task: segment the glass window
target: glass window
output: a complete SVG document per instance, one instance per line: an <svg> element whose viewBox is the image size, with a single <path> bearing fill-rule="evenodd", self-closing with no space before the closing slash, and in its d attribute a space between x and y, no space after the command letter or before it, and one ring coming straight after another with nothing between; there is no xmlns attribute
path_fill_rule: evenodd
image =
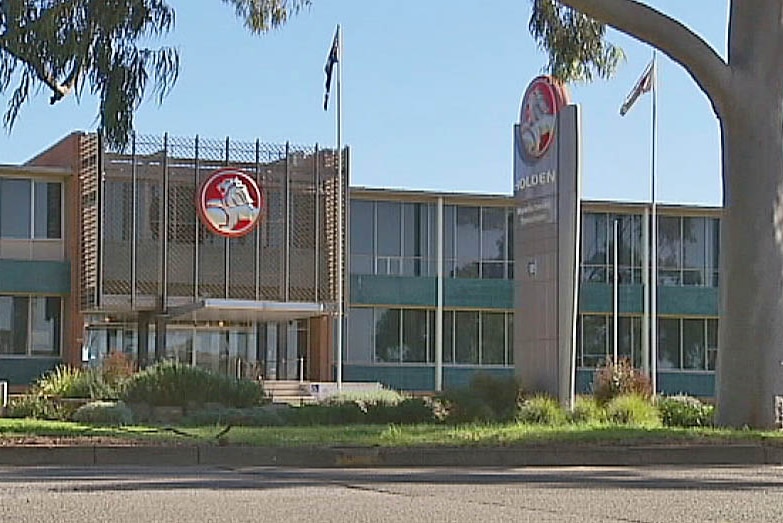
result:
<svg viewBox="0 0 783 523"><path fill-rule="evenodd" d="M703 269L705 268L706 256L705 218L685 217L683 220L683 265L684 269L683 276L683 285L703 285L705 282Z"/></svg>
<svg viewBox="0 0 783 523"><path fill-rule="evenodd" d="M454 363L454 351L453 353L454 345L454 311L444 311L443 316L443 363Z"/></svg>
<svg viewBox="0 0 783 523"><path fill-rule="evenodd" d="M426 362L427 352L428 329L427 322L427 311L423 310L417 310L407 309L402 311L403 315L403 329L402 362Z"/></svg>
<svg viewBox="0 0 783 523"><path fill-rule="evenodd" d="M367 363L372 362L373 346L373 308L360 308L354 307L349 309L348 318L348 351L346 360L352 362L360 362Z"/></svg>
<svg viewBox="0 0 783 523"><path fill-rule="evenodd" d="M682 327L683 333L683 368L701 370L705 369L705 322L701 319L684 319Z"/></svg>
<svg viewBox="0 0 783 523"><path fill-rule="evenodd" d="M506 255L506 208L481 208L482 217L481 224L482 229L481 234L481 256L482 260L504 260Z"/></svg>
<svg viewBox="0 0 783 523"><path fill-rule="evenodd" d="M378 201L376 205L377 211L377 254L380 256L401 256L401 204L397 202Z"/></svg>
<svg viewBox="0 0 783 523"><path fill-rule="evenodd" d="M680 359L680 319L658 319L658 369L677 369L681 368Z"/></svg>
<svg viewBox="0 0 783 523"><path fill-rule="evenodd" d="M61 299L58 297L31 297L32 314L31 339L31 353L34 355L60 355L61 325Z"/></svg>
<svg viewBox="0 0 783 523"><path fill-rule="evenodd" d="M513 313L506 313L507 329L507 337L508 341L507 346L507 365L514 365L514 351L513 336L514 332L513 321Z"/></svg>
<svg viewBox="0 0 783 523"><path fill-rule="evenodd" d="M480 253L479 207L472 207L460 206L456 208L456 277L475 278L479 277L478 264Z"/></svg>
<svg viewBox="0 0 783 523"><path fill-rule="evenodd" d="M31 238L31 180L5 178L0 180L0 237L9 238L18 238L27 239Z"/></svg>
<svg viewBox="0 0 783 523"><path fill-rule="evenodd" d="M358 254L373 255L374 249L374 240L373 236L374 226L374 202L363 200L352 200L350 207L350 248L352 254Z"/></svg>
<svg viewBox="0 0 783 523"><path fill-rule="evenodd" d="M584 315L580 317L582 330L581 343L582 365L586 367L596 367L604 362L608 355L608 330L610 326L607 317L602 315Z"/></svg>
<svg viewBox="0 0 783 523"><path fill-rule="evenodd" d="M404 203L403 208L403 254L405 258L402 271L404 275L416 276L427 275L427 256L430 243L428 236L428 204L416 203Z"/></svg>
<svg viewBox="0 0 783 523"><path fill-rule="evenodd" d="M680 261L681 245L680 217L660 216L658 219L658 264L659 268L664 269L668 268L673 269L679 269L681 265Z"/></svg>
<svg viewBox="0 0 783 523"><path fill-rule="evenodd" d="M171 329L166 331L166 358L174 361L188 365L192 364L193 352L193 329L181 330L175 330Z"/></svg>
<svg viewBox="0 0 783 523"><path fill-rule="evenodd" d="M637 317L621 316L618 319L618 358L628 358L636 368L641 367L641 318Z"/></svg>
<svg viewBox="0 0 783 523"><path fill-rule="evenodd" d="M27 353L28 314L29 298L23 297L0 296L0 354L12 355L11 354L23 355Z"/></svg>
<svg viewBox="0 0 783 523"><path fill-rule="evenodd" d="M608 262L607 253L607 235L606 231L607 217L605 214L586 213L583 218L582 231L582 251L583 263L582 278L584 281L599 282L607 282L606 267Z"/></svg>
<svg viewBox="0 0 783 523"><path fill-rule="evenodd" d="M479 327L478 329L479 314L478 311L457 311L455 314L455 363L466 364L478 364Z"/></svg>
<svg viewBox="0 0 783 523"><path fill-rule="evenodd" d="M501 365L505 363L505 340L506 336L505 321L505 313L497 313L481 312L482 356L481 363L487 365Z"/></svg>
<svg viewBox="0 0 783 523"><path fill-rule="evenodd" d="M456 208L452 205L445 205L443 209L443 261L444 265L443 269L444 277L455 277L453 270L454 259L455 255L455 224Z"/></svg>
<svg viewBox="0 0 783 523"><path fill-rule="evenodd" d="M389 309L377 308L375 311L375 362L389 362L398 363L400 360L400 309Z"/></svg>
<svg viewBox="0 0 783 523"><path fill-rule="evenodd" d="M34 221L35 225L34 238L40 238L59 239L62 237L61 228L61 219L62 215L61 202L61 184L56 182L35 182L35 200L34 205L35 219Z"/></svg>
<svg viewBox="0 0 783 523"><path fill-rule="evenodd" d="M718 319L706 319L706 334L707 356L707 370L716 370L718 339Z"/></svg>

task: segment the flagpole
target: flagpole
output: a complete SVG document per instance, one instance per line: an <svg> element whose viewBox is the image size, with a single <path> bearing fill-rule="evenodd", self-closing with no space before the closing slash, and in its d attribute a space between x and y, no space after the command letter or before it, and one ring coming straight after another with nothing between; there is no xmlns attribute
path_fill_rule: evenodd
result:
<svg viewBox="0 0 783 523"><path fill-rule="evenodd" d="M337 364L336 377L338 391L342 389L343 373L343 334L344 312L344 242L343 219L344 207L343 203L344 189L342 139L342 104L341 85L343 50L341 29L338 23L337 28L337 45L338 49L336 95L336 134L338 195L337 200L338 215L337 226L338 230L337 247L338 268L337 273L337 287L338 317L336 339L337 351L336 360Z"/></svg>
<svg viewBox="0 0 783 523"><path fill-rule="evenodd" d="M651 352L650 374L651 386L653 395L657 394L657 367L658 351L657 328L657 289L658 283L657 272L658 228L656 196L656 166L657 144L657 54L653 49L652 107L651 180L651 210L652 232L650 294L651 308L650 334Z"/></svg>

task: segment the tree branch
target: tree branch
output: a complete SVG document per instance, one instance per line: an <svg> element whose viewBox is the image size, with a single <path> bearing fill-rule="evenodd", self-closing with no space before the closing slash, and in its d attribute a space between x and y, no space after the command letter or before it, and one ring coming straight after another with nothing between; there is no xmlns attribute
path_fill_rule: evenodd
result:
<svg viewBox="0 0 783 523"><path fill-rule="evenodd" d="M78 78L78 74L81 67L81 61L77 61L67 79L63 84L59 84L56 79L44 69L43 64L37 62L35 58L30 58L24 53L17 52L13 47L10 42L0 38L0 48L17 60L31 69L39 79L43 83L53 91L52 97L50 99L50 104L53 104L68 95L72 90L75 83Z"/></svg>
<svg viewBox="0 0 783 523"><path fill-rule="evenodd" d="M558 1L618 30L655 47L685 68L711 101L716 114L722 114L728 97L731 68L715 51L710 45L680 22L636 0L558 0Z"/></svg>

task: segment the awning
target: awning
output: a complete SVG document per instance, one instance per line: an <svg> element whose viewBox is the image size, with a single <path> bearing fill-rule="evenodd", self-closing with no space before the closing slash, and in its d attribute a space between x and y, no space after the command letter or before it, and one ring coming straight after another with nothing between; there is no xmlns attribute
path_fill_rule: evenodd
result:
<svg viewBox="0 0 783 523"><path fill-rule="evenodd" d="M221 299L205 299L189 304L169 308L167 316L172 320L183 321L195 321L262 322L279 322L310 318L327 314L327 307L322 303L262 301Z"/></svg>

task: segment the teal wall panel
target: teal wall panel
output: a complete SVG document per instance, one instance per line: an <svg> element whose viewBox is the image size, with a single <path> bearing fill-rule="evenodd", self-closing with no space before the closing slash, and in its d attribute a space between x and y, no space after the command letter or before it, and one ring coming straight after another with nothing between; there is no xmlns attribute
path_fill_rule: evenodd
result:
<svg viewBox="0 0 783 523"><path fill-rule="evenodd" d="M430 277L411 277L364 275L350 275L350 305L397 305L434 307L436 303L436 293L437 289L436 278ZM444 280L444 306L448 308L463 307L470 308L513 309L513 281L497 279L471 279L449 278Z"/></svg>
<svg viewBox="0 0 783 523"><path fill-rule="evenodd" d="M718 289L711 287L681 286L660 286L658 290L658 313L665 315L693 315L718 316ZM583 283L580 289L579 310L584 313L612 313L612 286L600 283ZM618 291L620 313L643 314L643 287L639 285L620 285Z"/></svg>
<svg viewBox="0 0 783 523"><path fill-rule="evenodd" d="M51 371L61 362L61 358L40 358L0 358L0 380L6 381L11 385L28 385L47 372Z"/></svg>
<svg viewBox="0 0 783 523"><path fill-rule="evenodd" d="M715 376L713 372L659 372L657 386L659 394L672 395L681 393L701 397L714 397L715 393ZM576 394L590 393L592 390L592 384L594 371L587 369L579 369L577 372L576 383Z"/></svg>
<svg viewBox="0 0 783 523"><path fill-rule="evenodd" d="M600 283L582 283L580 288L579 303L579 311L585 313L608 313L613 311L613 299L612 286ZM619 311L622 313L636 313L641 314L643 310L643 287L640 285L619 285L618 290Z"/></svg>
<svg viewBox="0 0 783 523"><path fill-rule="evenodd" d="M58 294L65 295L70 293L70 266L68 262L15 260L0 259L0 293Z"/></svg>
<svg viewBox="0 0 783 523"><path fill-rule="evenodd" d="M407 365L403 366L385 365L343 365L343 377L345 381L378 382L391 389L409 391L433 391L435 387L434 382L434 367L430 365ZM513 368L491 367L443 367L443 378L444 388L453 388L467 385L475 374L479 372L505 378L513 376Z"/></svg>
<svg viewBox="0 0 783 523"><path fill-rule="evenodd" d="M470 279L450 278L444 280L444 307L453 307L486 308L495 309L513 309L513 280L495 279Z"/></svg>
<svg viewBox="0 0 783 523"><path fill-rule="evenodd" d="M719 308L719 289L714 287L659 287L659 297L658 310L659 314L690 315L696 315L717 316Z"/></svg>
<svg viewBox="0 0 783 523"><path fill-rule="evenodd" d="M372 305L376 304L385 305L433 306L436 302L436 279L428 277L404 277L369 275L350 275L350 305Z"/></svg>

